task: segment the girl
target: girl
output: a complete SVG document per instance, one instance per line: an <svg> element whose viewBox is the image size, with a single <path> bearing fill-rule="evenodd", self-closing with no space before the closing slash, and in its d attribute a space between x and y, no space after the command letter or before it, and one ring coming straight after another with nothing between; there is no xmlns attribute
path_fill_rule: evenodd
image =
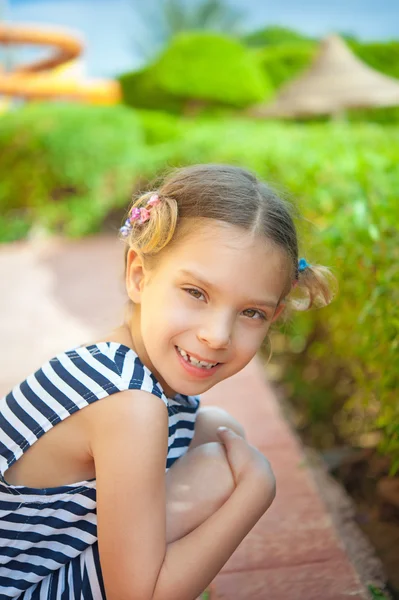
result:
<svg viewBox="0 0 399 600"><path fill-rule="evenodd" d="M275 494L275 479L267 459L246 441L242 426L225 412L215 408L199 409L199 394L241 370L255 356L273 322L284 312L292 288L298 285L309 294L309 305L330 303L329 270L298 261L297 236L288 205L252 174L240 168L221 165L198 165L174 171L158 189L136 199L120 232L126 244L126 288L130 306L124 323L99 341L57 355L3 398L0 405L0 599L192 600L204 590L272 502Z"/></svg>

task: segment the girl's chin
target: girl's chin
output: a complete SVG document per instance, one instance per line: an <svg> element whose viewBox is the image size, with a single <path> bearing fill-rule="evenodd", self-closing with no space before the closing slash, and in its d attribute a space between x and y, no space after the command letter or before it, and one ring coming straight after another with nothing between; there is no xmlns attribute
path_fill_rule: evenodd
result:
<svg viewBox="0 0 399 600"><path fill-rule="evenodd" d="M166 384L164 385L161 383L163 391L168 398L173 398L178 394L188 396L196 396L205 392L215 385L209 381L200 381L198 382L179 382L175 389ZM173 385L172 381L170 385Z"/></svg>

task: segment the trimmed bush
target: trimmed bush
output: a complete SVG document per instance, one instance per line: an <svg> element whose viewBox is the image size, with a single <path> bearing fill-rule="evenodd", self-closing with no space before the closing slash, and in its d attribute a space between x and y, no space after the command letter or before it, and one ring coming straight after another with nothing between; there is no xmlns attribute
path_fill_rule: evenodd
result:
<svg viewBox="0 0 399 600"><path fill-rule="evenodd" d="M243 40L248 46L255 47L262 47L266 46L299 42L299 43L311 41L311 38L291 29L278 26L270 26L253 32L245 36Z"/></svg>
<svg viewBox="0 0 399 600"><path fill-rule="evenodd" d="M119 82L121 86L123 101L126 105L136 108L146 109L161 110L177 114L181 113L184 107L184 99L175 96L169 92L165 91L160 85L155 70L150 67L139 71L128 72L119 77Z"/></svg>
<svg viewBox="0 0 399 600"><path fill-rule="evenodd" d="M126 202L126 195L137 175L150 169L151 157L145 154L144 133L139 117L131 110L123 106L101 107L80 105L35 103L0 116L0 233L4 231L6 240L27 233L32 224L47 229L63 231L71 235L81 235L98 229L110 207Z"/></svg>
<svg viewBox="0 0 399 600"><path fill-rule="evenodd" d="M143 128L145 142L149 145L157 145L172 142L178 140L183 136L186 120L166 112L151 110L137 110L136 114Z"/></svg>
<svg viewBox="0 0 399 600"><path fill-rule="evenodd" d="M192 32L180 34L173 39L170 45L153 65L138 73L126 74L120 77L123 92L124 102L137 107L158 108L162 107L166 110L178 111L190 100L197 100L205 102L237 107L244 107L266 99L272 95L272 87L253 54L235 39L209 32L203 33Z"/></svg>
<svg viewBox="0 0 399 600"><path fill-rule="evenodd" d="M250 53L238 41L212 33L188 33L177 36L158 62L156 68L161 86L168 91L178 96L218 102L239 107L243 107L264 99L271 91L270 86Z"/></svg>
<svg viewBox="0 0 399 600"><path fill-rule="evenodd" d="M392 41L390 42L361 43L359 42L348 42L348 44L354 53L367 64L378 71L395 78L399 80L399 41Z"/></svg>
<svg viewBox="0 0 399 600"><path fill-rule="evenodd" d="M295 78L310 65L317 52L318 44L313 42L305 42L301 43L293 43L268 46L258 52L261 65L270 79L274 88L278 88L285 83Z"/></svg>

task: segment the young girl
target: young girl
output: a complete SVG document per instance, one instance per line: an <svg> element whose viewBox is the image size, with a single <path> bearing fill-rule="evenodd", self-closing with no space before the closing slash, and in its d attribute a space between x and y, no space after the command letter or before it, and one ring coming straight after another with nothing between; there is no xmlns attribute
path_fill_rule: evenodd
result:
<svg viewBox="0 0 399 600"><path fill-rule="evenodd" d="M157 190L146 193L134 202L120 236L126 244L126 287L130 307L124 323L102 339L55 356L0 401L0 599L194 600L207 586L273 501L276 482L267 459L246 441L242 426L225 412L215 408L199 408L199 395L244 368L260 347L272 323L284 312L292 288L299 285L313 303L328 304L333 296L328 284L329 269L298 261L297 236L288 205L251 173L236 167L220 165L198 165L174 171Z"/></svg>

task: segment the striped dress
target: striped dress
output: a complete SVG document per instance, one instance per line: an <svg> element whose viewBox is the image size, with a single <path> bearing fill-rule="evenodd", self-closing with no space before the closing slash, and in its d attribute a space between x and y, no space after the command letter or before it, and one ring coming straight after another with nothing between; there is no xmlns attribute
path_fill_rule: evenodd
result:
<svg viewBox="0 0 399 600"><path fill-rule="evenodd" d="M106 396L129 389L141 389L156 395L167 405L169 417L169 437L166 470L186 451L193 436L195 419L199 404L199 398L177 394L172 400L167 398L157 380L132 349L114 342L103 342L77 348L57 355L0 400L0 599L39 600L104 600L105 596L98 553L96 515L96 480L87 480L54 488L39 489L7 484L4 475L7 469L48 430L78 410Z"/></svg>

